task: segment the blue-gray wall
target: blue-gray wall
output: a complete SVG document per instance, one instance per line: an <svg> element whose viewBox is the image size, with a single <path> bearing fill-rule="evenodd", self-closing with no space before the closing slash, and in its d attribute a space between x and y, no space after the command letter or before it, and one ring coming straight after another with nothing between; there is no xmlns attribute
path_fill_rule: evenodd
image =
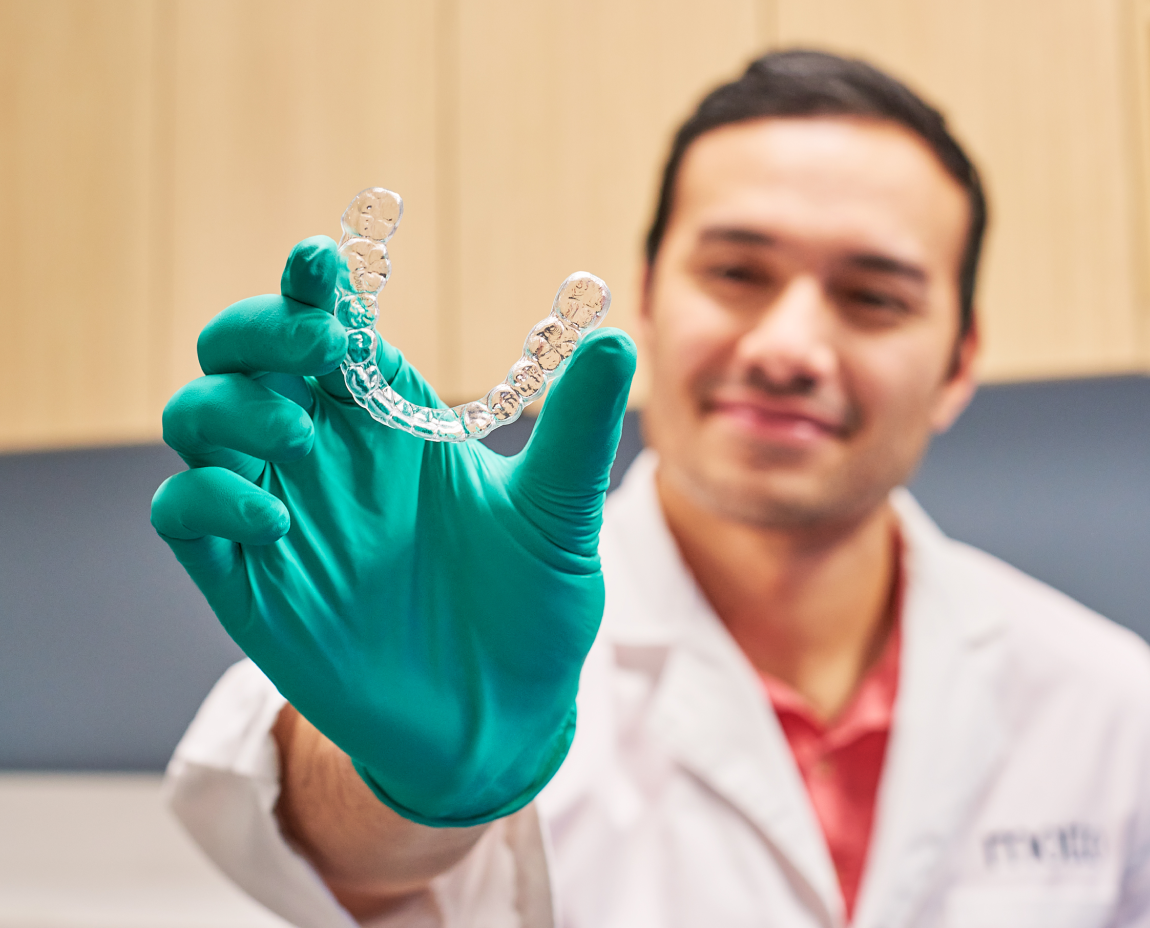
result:
<svg viewBox="0 0 1150 928"><path fill-rule="evenodd" d="M141 447L0 456L0 769L159 770L212 682L239 654L148 523L148 504L155 487L182 464L166 447ZM985 387L955 428L935 443L912 489L947 532L991 551L1150 638L1150 380L1140 377ZM504 453L516 450L529 434L531 419L495 433L488 442ZM639 449L638 419L629 416L616 473Z"/></svg>

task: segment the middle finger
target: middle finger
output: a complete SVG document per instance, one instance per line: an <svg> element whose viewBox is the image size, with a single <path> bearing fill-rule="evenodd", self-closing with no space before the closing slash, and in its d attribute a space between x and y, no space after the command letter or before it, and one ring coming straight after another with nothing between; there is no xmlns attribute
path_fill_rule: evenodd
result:
<svg viewBox="0 0 1150 928"><path fill-rule="evenodd" d="M256 479L267 461L280 463L297 460L310 452L314 438L314 428L310 416L295 402L241 374L207 375L189 383L174 395L163 412L163 439L191 466L224 466L252 480Z"/></svg>

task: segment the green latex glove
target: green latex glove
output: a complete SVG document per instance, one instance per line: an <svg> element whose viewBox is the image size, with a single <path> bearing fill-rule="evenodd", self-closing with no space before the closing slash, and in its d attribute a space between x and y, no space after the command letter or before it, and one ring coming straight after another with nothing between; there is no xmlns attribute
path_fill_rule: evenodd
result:
<svg viewBox="0 0 1150 928"><path fill-rule="evenodd" d="M634 345L621 331L606 329L589 334L555 385L525 451L505 459L476 442L435 444L378 424L351 400L337 368L346 350L346 332L331 312L339 257L330 238L312 238L295 247L281 279L282 296L251 297L228 308L205 327L198 344L204 376L178 391L164 412L164 438L192 468L167 479L154 496L151 521L206 597L225 629L304 716L351 757L362 777L382 801L408 819L435 826L469 826L509 814L529 802L558 769L572 741L579 674L602 617L604 591L597 550L602 508L634 366ZM383 344L378 366L400 394L417 403L441 406L433 391L393 347Z"/></svg>

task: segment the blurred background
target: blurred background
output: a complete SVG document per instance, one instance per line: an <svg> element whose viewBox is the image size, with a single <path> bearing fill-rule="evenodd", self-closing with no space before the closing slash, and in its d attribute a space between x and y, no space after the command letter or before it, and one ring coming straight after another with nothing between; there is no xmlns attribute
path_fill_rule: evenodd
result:
<svg viewBox="0 0 1150 928"><path fill-rule="evenodd" d="M590 269L613 286L612 324L633 330L642 240L670 134L702 94L769 47L808 46L859 55L903 78L942 108L985 174L993 216L979 295L985 386L957 427L937 442L912 489L948 532L992 551L1146 636L1150 634L1150 296L1150 0L491 0L482 4L448 0L0 0L0 771L0 925L276 924L220 884L162 818L155 779L207 689L238 653L147 523L151 492L181 462L160 444L160 411L173 390L197 375L195 338L207 319L238 298L275 289L284 257L299 238L337 232L340 211L360 188L381 184L402 193L406 206L380 326L451 403L476 398L502 377L520 340L569 271ZM619 469L638 449L645 380L639 374ZM494 436L510 452L531 430L529 419Z"/></svg>

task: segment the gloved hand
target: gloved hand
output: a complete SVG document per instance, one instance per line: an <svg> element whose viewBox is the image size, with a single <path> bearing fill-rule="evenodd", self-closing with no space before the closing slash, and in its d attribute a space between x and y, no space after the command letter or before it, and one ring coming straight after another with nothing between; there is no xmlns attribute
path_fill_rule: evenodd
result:
<svg viewBox="0 0 1150 928"><path fill-rule="evenodd" d="M281 279L282 296L258 296L230 306L205 328L197 345L204 376L181 389L164 410L164 438L192 468L165 480L152 501L152 523L209 601L225 629L305 717L352 758L359 773L382 801L410 820L437 826L467 826L510 814L528 802L559 768L573 736L578 675L601 620L604 592L597 551L602 508L634 366L634 344L617 329L590 333L553 389L526 450L509 459L475 443L433 443L378 424L351 400L337 367L346 350L346 332L331 313L339 256L328 238L312 238L294 248ZM381 345L378 367L404 397L425 405L441 405L432 390L393 347Z"/></svg>

